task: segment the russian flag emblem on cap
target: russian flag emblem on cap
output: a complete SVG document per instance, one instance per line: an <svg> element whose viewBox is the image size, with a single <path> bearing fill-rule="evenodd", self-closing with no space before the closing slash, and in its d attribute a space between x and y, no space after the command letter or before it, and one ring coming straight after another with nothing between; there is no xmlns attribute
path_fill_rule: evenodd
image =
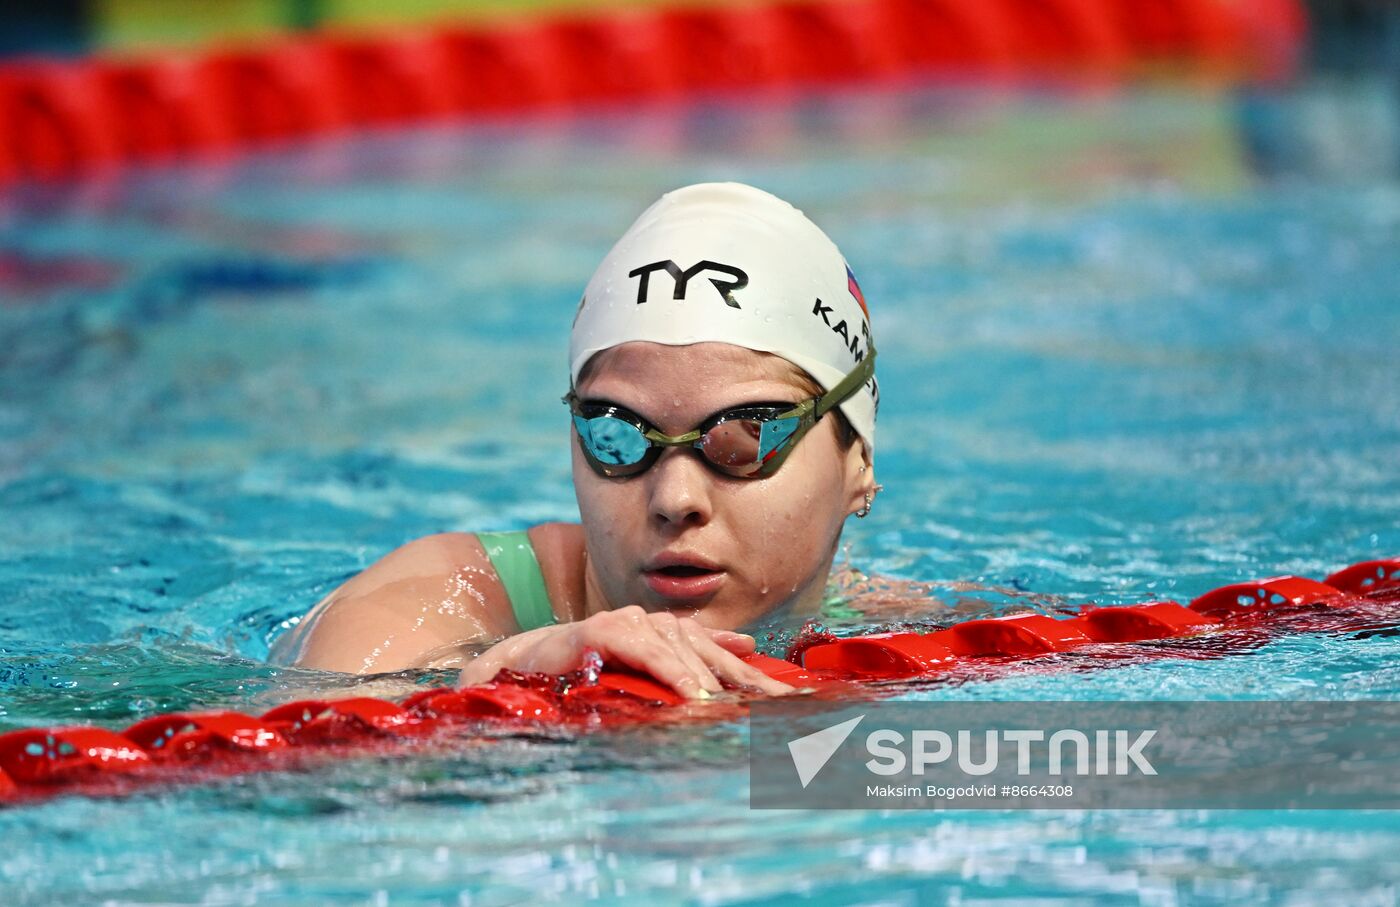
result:
<svg viewBox="0 0 1400 907"><path fill-rule="evenodd" d="M865 299L856 279L848 264L846 268L848 279L848 289L859 305L868 322L870 316Z"/></svg>

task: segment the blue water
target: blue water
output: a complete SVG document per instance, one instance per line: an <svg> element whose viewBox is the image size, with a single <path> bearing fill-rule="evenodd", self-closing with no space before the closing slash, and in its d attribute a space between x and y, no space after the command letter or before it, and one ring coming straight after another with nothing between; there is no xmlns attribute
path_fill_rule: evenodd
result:
<svg viewBox="0 0 1400 907"><path fill-rule="evenodd" d="M90 721L117 728L156 711L199 706L257 711L315 689L398 694L443 675L364 682L265 665L270 640L330 589L401 542L432 531L508 528L575 516L562 407L567 323L591 268L630 220L663 190L698 179L745 179L793 200L840 243L870 299L881 353L881 495L871 519L850 524L843 563L926 587L927 598L903 590L896 610L912 619L963 608L1189 598L1223 582L1287 572L1319 577L1349 562L1400 553L1400 117L1386 88L1357 79L1265 95L1163 86L1122 92L933 90L781 98L411 131L113 178L0 202L0 728ZM1395 904L1400 896L1400 821L1382 812L752 812L747 807L746 729L731 724L477 743L446 753L351 760L301 774L258 775L107 800L65 798L0 813L0 903L368 904L690 903ZM1158 661L1089 673L1037 674L907 695L1009 699L1400 698L1400 637L1332 635L1282 637L1255 651L1213 661Z"/></svg>

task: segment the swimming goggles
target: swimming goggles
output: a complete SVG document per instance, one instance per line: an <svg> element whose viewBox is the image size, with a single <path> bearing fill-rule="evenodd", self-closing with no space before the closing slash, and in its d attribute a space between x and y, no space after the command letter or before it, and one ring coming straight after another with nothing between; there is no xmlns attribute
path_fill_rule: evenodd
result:
<svg viewBox="0 0 1400 907"><path fill-rule="evenodd" d="M797 403L754 404L730 409L709 416L695 429L677 436L666 435L638 415L612 403L580 400L572 388L562 399L570 407L581 451L591 468L600 475L611 478L633 477L651 468L665 447L690 447L697 451L706 465L722 475L740 478L765 478L775 473L801 438L828 412L857 392L874 374L875 350L871 347L859 365L826 394Z"/></svg>

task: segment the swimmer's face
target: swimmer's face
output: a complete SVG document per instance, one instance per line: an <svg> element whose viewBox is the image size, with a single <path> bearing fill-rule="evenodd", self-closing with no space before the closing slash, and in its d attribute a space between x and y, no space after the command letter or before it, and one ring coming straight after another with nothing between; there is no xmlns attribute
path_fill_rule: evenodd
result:
<svg viewBox="0 0 1400 907"><path fill-rule="evenodd" d="M648 610L693 613L699 622L714 628L739 628L785 605L800 613L818 608L845 518L860 509L875 480L859 440L844 448L839 441L835 418L827 415L797 443L779 471L765 479L732 478L714 472L689 448L666 448L648 471L622 480L599 476L589 467L573 439L573 474L588 554L585 578L591 600L601 596L605 608L639 604ZM796 402L813 397L801 371L782 358L718 342L678 346L633 341L600 353L590 364L576 390L581 400L613 402L637 414L666 434L682 435L719 411L755 403Z"/></svg>

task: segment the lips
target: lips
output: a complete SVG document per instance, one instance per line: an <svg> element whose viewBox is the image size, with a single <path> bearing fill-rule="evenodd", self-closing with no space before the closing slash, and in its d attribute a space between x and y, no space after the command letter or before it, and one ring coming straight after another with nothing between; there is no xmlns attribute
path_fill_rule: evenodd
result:
<svg viewBox="0 0 1400 907"><path fill-rule="evenodd" d="M660 597L675 601L692 601L712 596L724 582L727 575L723 568L700 556L686 553L664 552L644 565L641 572L650 589Z"/></svg>

